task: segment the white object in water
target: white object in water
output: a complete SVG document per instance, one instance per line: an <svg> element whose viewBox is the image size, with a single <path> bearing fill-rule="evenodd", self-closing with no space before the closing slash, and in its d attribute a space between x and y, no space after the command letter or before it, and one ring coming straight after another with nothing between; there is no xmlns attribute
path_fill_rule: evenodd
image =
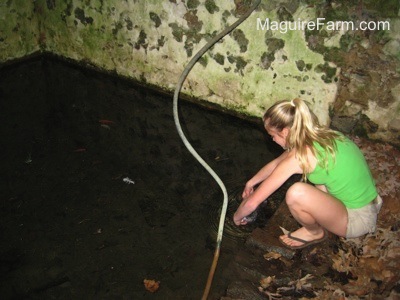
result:
<svg viewBox="0 0 400 300"><path fill-rule="evenodd" d="M135 184L135 182L128 177L124 177L126 178L123 178L123 182L127 183L128 184Z"/></svg>
<svg viewBox="0 0 400 300"><path fill-rule="evenodd" d="M251 224L252 223L257 219L258 211L256 210L254 211L250 214L247 216L243 217L241 221L245 221L247 224Z"/></svg>
<svg viewBox="0 0 400 300"><path fill-rule="evenodd" d="M31 153L28 153L28 155L25 161L23 161L27 164L30 164L32 162Z"/></svg>

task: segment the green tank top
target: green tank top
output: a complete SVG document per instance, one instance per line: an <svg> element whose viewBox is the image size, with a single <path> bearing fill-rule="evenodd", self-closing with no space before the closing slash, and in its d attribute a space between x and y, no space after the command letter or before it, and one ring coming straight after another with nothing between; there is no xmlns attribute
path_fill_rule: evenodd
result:
<svg viewBox="0 0 400 300"><path fill-rule="evenodd" d="M359 208L364 206L376 198L378 194L372 174L362 153L358 147L350 140L346 138L343 140L336 140L337 149L334 161L329 155L328 168L324 169L322 165L322 159L325 153L322 147L317 142L314 145L317 151L317 158L318 162L314 170L307 175L308 180L314 184L321 185L325 185L329 193L341 201L347 208Z"/></svg>

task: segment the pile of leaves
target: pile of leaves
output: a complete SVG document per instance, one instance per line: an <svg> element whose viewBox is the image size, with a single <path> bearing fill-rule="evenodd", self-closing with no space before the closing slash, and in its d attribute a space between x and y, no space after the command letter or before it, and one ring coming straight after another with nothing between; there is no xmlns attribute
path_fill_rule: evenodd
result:
<svg viewBox="0 0 400 300"><path fill-rule="evenodd" d="M350 279L348 284L343 285L338 284L334 287L336 292L352 296L356 299L361 296L374 295L380 295L384 297L399 295L397 291L400 287L400 203L400 151L389 144L377 143L355 137L354 142L358 145L365 156L377 185L378 191L384 202L378 220L376 232L356 239L340 239L340 247L338 253L332 255L333 269L339 272L346 273Z"/></svg>
<svg viewBox="0 0 400 300"><path fill-rule="evenodd" d="M356 137L352 139L359 147L363 153L369 165L377 186L379 194L385 202L379 217L378 225L382 227L390 226L397 227L396 222L398 222L400 214L400 207L399 203L400 195L400 151L387 143L377 143Z"/></svg>
<svg viewBox="0 0 400 300"><path fill-rule="evenodd" d="M337 273L337 277L330 277L322 278L323 285L318 287L312 282L315 278L309 274L296 281L290 282L288 286L270 289L276 284L275 276L263 278L260 282L259 291L266 295L270 299L281 299L289 288L299 291L312 292L313 296L319 299L400 299L400 170L400 151L389 144L383 143L377 143L364 139L353 137L353 141L357 144L365 156L377 185L378 191L384 203L379 214L376 232L354 239L339 238L337 248L328 254L328 259L331 263L331 270ZM281 255L274 253L268 253L263 257L268 260L273 259L281 259ZM346 280L337 280L342 277Z"/></svg>

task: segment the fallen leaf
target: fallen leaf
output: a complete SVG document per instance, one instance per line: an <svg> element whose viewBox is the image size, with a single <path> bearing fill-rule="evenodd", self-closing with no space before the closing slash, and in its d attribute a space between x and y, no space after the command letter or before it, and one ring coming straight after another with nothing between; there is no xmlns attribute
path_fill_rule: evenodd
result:
<svg viewBox="0 0 400 300"><path fill-rule="evenodd" d="M263 255L263 257L267 260L275 259L279 259L282 255L280 253L274 252L269 252Z"/></svg>
<svg viewBox="0 0 400 300"><path fill-rule="evenodd" d="M100 122L98 123L105 125L115 124L113 123L115 122L107 119L103 119L98 121Z"/></svg>
<svg viewBox="0 0 400 300"><path fill-rule="evenodd" d="M269 277L265 277L260 280L260 284L263 289L264 289L268 288L273 281L274 281L275 277L276 276L267 276Z"/></svg>
<svg viewBox="0 0 400 300"><path fill-rule="evenodd" d="M159 288L159 286L160 282L158 281L146 279L143 280L146 290L147 290L152 293L156 292Z"/></svg>

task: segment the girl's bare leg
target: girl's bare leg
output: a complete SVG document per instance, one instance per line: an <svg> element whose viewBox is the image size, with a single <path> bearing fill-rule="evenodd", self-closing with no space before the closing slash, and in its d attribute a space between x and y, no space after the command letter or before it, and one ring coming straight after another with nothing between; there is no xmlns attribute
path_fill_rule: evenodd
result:
<svg viewBox="0 0 400 300"><path fill-rule="evenodd" d="M324 233L324 228L333 233L339 236L345 236L347 227L347 221L348 219L346 207L338 200L326 192L321 187L317 188L309 184L299 182L292 185L287 192L286 197L286 202L290 211L294 217L303 227L292 233L292 236L308 241L316 240L323 237ZM280 237L283 242L291 246L297 246L302 245L302 243L291 239L286 235Z"/></svg>

